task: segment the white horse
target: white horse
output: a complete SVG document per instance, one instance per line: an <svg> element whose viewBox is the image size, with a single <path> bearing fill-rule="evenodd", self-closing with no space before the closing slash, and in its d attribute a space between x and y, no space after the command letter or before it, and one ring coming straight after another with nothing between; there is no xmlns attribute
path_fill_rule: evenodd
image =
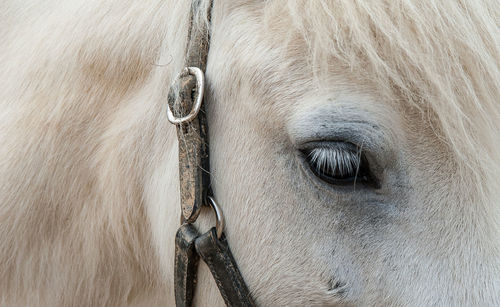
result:
<svg viewBox="0 0 500 307"><path fill-rule="evenodd" d="M498 0L444 1L397 0L375 1L354 0L302 1L214 0L206 77L212 186L226 217L226 234L236 260L256 302L263 306L500 306L500 6ZM166 118L168 84L182 68L191 1L165 0L137 1L22 1L6 0L0 4L0 306L173 306L174 235L179 225L179 185L175 128ZM224 303L206 266L201 263L195 299L196 306L216 306ZM211 213L202 212L196 226L202 231L214 224Z"/></svg>

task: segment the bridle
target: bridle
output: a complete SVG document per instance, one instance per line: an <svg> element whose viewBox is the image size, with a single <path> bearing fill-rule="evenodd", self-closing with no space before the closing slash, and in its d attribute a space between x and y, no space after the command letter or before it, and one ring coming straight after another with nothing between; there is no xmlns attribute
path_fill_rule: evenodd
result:
<svg viewBox="0 0 500 307"><path fill-rule="evenodd" d="M196 25L195 19L201 8L199 0L193 0L191 6L191 14L185 62L185 67L171 85L168 96L168 109L167 113L169 121L176 125L179 144L179 166L181 209L181 225L176 234L175 245L175 299L177 307L192 306L198 261L200 256L209 268L227 306L256 306L235 262L224 234L224 218L221 210L214 198L210 186L209 159L207 121L203 99L205 82L204 78L210 38L209 24ZM204 234L200 234L193 225L199 215L203 205L208 205L213 209L216 215L217 225ZM207 16L210 24L212 4L210 0Z"/></svg>

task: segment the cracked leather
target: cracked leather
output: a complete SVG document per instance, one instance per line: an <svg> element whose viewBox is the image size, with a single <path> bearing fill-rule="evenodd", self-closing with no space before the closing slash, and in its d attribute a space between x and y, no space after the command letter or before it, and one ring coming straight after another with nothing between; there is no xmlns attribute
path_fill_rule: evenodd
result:
<svg viewBox="0 0 500 307"><path fill-rule="evenodd" d="M190 122L177 125L177 132L179 143L179 171L182 220L190 223L196 220L206 195L206 189L210 184L208 150L208 131L204 104L202 103L201 108L195 119ZM209 43L209 30L204 26L194 27L193 22L199 8L199 1L193 1L191 10L190 29L185 61L185 67L197 67L205 72ZM178 83L173 86L168 95L168 102L176 117L182 117L189 113L192 108L197 89L194 76L187 75L179 78Z"/></svg>
<svg viewBox="0 0 500 307"><path fill-rule="evenodd" d="M194 292L194 288L196 283L196 274L199 257L195 249L195 241L199 234L195 228L190 224L185 224L179 228L176 234L175 245L176 245L175 250L175 299L177 307L188 307L192 306Z"/></svg>
<svg viewBox="0 0 500 307"><path fill-rule="evenodd" d="M175 274L174 278L175 292L175 300L178 307L192 307L196 278L197 265L200 257L206 262L215 280L220 292L228 306L255 306L245 283L224 237L217 239L215 227L201 236L192 224L196 220L210 187L208 138L207 123L204 104L202 103L201 108L195 119L190 122L176 125L179 144L179 166L180 190L182 215L181 220L183 224L176 233L175 248ZM204 22L199 26L194 26L200 5L200 0L193 0L191 8L191 15L185 63L185 67L197 67L205 72L209 45L209 30ZM194 102L194 98L197 94L196 81L192 75L187 74L180 77L176 84L172 86L168 95L168 104L176 117L182 117L190 112ZM207 13L210 21L210 12Z"/></svg>
<svg viewBox="0 0 500 307"><path fill-rule="evenodd" d="M196 250L200 256L208 266L215 280L221 294L227 306L233 307L245 307L256 306L245 283L234 258L230 250L227 242L224 236L220 239L217 238L216 229L212 228L206 233L197 238L195 242Z"/></svg>

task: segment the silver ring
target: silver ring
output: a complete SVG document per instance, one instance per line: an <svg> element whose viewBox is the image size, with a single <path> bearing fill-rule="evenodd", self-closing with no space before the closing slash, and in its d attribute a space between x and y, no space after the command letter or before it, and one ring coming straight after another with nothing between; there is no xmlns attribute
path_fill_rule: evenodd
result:
<svg viewBox="0 0 500 307"><path fill-rule="evenodd" d="M207 200L209 205L211 206L215 213L216 217L216 230L217 238L220 239L222 235L224 229L225 223L223 214L221 209L213 198L209 196L207 196Z"/></svg>
<svg viewBox="0 0 500 307"><path fill-rule="evenodd" d="M173 113L171 109L170 104L168 104L167 116L169 121L173 124L179 124L189 122L195 119L201 108L202 103L204 94L204 89L205 83L204 74L202 70L197 67L185 67L174 80L170 88L173 88L178 80L185 75L193 75L196 79L196 90L197 94L193 105L191 110L189 114L183 117L176 117Z"/></svg>

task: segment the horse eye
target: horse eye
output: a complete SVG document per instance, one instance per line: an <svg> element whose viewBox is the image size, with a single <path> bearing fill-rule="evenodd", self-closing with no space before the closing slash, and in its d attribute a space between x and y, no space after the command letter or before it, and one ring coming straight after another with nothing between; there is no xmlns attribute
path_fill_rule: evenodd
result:
<svg viewBox="0 0 500 307"><path fill-rule="evenodd" d="M360 148L350 143L342 142L325 142L316 145L307 149L302 150L306 162L315 176L328 183L334 185L353 185L357 183L370 184L376 187L377 185L375 181L371 175L368 163Z"/></svg>

